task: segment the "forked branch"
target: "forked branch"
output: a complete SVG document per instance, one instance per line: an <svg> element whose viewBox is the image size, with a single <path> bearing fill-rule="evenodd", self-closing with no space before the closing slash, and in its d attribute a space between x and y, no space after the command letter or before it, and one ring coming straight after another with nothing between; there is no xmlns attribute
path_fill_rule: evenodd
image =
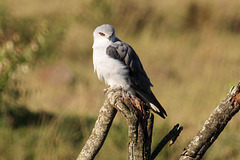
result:
<svg viewBox="0 0 240 160"><path fill-rule="evenodd" d="M129 142L128 146L129 151L128 158L130 160L153 160L159 153L164 146L171 140L170 144L174 142L179 135L182 129L182 126L177 125L167 134L159 144L151 155L151 148L153 124L154 116L149 111L149 110L142 101L118 88L119 89L112 89L108 90L106 94L106 98L103 106L100 110L99 116L97 120L94 128L90 136L78 157L77 160L92 160L96 155L102 146L107 135L113 120L116 114L117 110L121 112L124 116L128 125ZM207 150L213 143L217 138L234 115L239 111L240 107L240 82L231 89L227 96L217 107L206 121L200 130L190 143L184 150L181 155L180 160L200 160L203 156Z"/></svg>
<svg viewBox="0 0 240 160"><path fill-rule="evenodd" d="M128 125L128 134L129 138L128 149L128 160L152 160L151 150L152 136L153 127L154 115L150 113L149 108L146 104L136 97L127 93L120 88L116 88L114 89L110 89L106 92L106 96L104 104L100 110L98 119L97 120L90 136L79 155L77 160L92 160L96 155L102 146L105 140L113 120L116 114L117 110L124 116ZM168 135L167 141L165 136L164 142L166 142L170 140L175 138L180 134L175 132L174 134L171 134L170 139ZM154 156L156 157L160 151L159 149L155 149ZM163 148L167 143L160 143L161 148Z"/></svg>

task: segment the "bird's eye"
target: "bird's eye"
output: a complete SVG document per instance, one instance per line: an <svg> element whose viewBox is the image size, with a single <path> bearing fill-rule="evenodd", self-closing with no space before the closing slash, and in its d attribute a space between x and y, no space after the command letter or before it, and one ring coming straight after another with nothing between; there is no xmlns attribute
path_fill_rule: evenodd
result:
<svg viewBox="0 0 240 160"><path fill-rule="evenodd" d="M102 36L105 36L105 34L101 32L98 33Z"/></svg>

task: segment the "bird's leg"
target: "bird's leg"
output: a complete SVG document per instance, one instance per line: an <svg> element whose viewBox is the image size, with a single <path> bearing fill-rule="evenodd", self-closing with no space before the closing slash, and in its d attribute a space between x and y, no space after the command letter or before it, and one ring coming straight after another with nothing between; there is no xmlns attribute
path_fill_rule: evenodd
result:
<svg viewBox="0 0 240 160"><path fill-rule="evenodd" d="M128 99L126 95L127 93L126 94L123 88L121 88L121 100L122 102L127 101L128 101Z"/></svg>
<svg viewBox="0 0 240 160"><path fill-rule="evenodd" d="M121 93L123 98L126 98L126 96L125 92L123 88L121 88Z"/></svg>

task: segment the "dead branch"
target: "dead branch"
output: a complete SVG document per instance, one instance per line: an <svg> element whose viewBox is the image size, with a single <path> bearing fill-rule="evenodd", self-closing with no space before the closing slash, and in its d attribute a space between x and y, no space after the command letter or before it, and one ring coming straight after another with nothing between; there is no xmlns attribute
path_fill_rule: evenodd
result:
<svg viewBox="0 0 240 160"><path fill-rule="evenodd" d="M121 89L116 89L108 91L109 92L113 92L116 97L112 96L111 98L115 98L115 102L114 101L110 101L110 106L111 105L116 108L119 112L123 114L125 118L128 125L128 134L129 138L128 149L128 159L131 160L150 160L152 135L153 121L153 114L150 114L149 108L140 100L138 98L131 95L127 93L120 88Z"/></svg>
<svg viewBox="0 0 240 160"><path fill-rule="evenodd" d="M91 134L89 138L78 156L77 160L93 160L96 155L101 148L107 136L109 130L111 126L113 120L117 112L117 110L108 104L107 100L105 100L104 104L101 108L99 112L99 115Z"/></svg>
<svg viewBox="0 0 240 160"><path fill-rule="evenodd" d="M208 149L218 137L232 117L239 111L240 107L240 81L236 86L232 87L232 88L225 99L221 102L206 121L200 130L190 143L184 150L181 155L180 160L200 160Z"/></svg>
<svg viewBox="0 0 240 160"><path fill-rule="evenodd" d="M106 96L104 104L100 110L99 115L91 134L89 138L78 156L77 160L92 160L96 155L102 146L105 140L113 120L116 114L117 110L124 116L128 125L128 134L129 138L128 149L128 160L150 160L153 156L151 155L151 151L152 135L153 127L154 115L150 113L149 108L146 104L136 97L124 91L120 88L116 88L114 89L110 89L106 92ZM180 128L179 125L174 127L172 131L161 141L157 147L154 152L154 158L158 155L161 150L158 148L163 148L169 140L175 141L181 130L181 126Z"/></svg>
<svg viewBox="0 0 240 160"><path fill-rule="evenodd" d="M170 146L175 142L177 138L180 134L183 129L183 127L178 124L176 124L173 128L159 143L156 147L151 156L151 160L154 160L156 157L161 151L166 144L170 141L169 147Z"/></svg>
<svg viewBox="0 0 240 160"><path fill-rule="evenodd" d="M128 125L128 131L129 139L128 150L129 148L128 159L131 160L147 160L154 159L158 155L162 148L166 145L169 140L171 140L170 145L174 143L183 128L181 126L177 125L166 135L158 145L154 151L151 156L151 149L152 135L154 116L149 112L149 108L140 100L138 98L128 94L120 88L110 89L106 92L106 98L103 106L100 111L99 116L96 122L93 130L90 136L78 157L77 160L92 160L98 152L102 146L107 135L113 120L116 114L117 110L125 117ZM240 81L238 85L234 86L230 91L227 96L217 107L212 113L208 119L204 124L201 129L193 139L189 145L185 148L181 155L180 160L200 160L207 150L217 138L234 115L239 111L240 107Z"/></svg>

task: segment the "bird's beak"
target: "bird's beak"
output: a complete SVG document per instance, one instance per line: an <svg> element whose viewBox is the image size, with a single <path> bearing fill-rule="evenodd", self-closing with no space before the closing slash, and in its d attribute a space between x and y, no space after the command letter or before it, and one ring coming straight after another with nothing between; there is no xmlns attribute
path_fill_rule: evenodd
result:
<svg viewBox="0 0 240 160"><path fill-rule="evenodd" d="M109 39L110 40L112 36L113 35L110 35L106 37Z"/></svg>
<svg viewBox="0 0 240 160"><path fill-rule="evenodd" d="M110 35L107 37L110 41L111 40L114 34Z"/></svg>

